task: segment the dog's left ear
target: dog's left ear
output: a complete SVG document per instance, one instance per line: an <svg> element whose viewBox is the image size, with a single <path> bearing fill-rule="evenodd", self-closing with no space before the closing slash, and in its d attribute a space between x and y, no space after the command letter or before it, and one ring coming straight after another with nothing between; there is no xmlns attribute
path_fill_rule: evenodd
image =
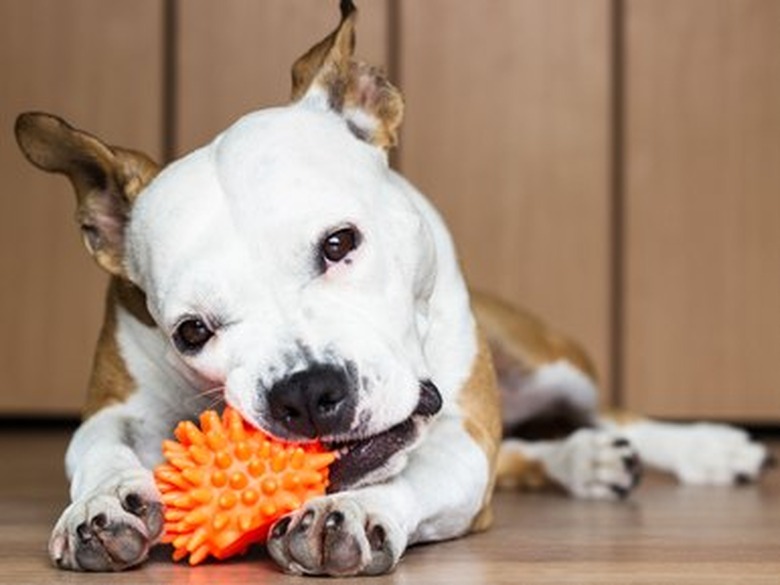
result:
<svg viewBox="0 0 780 585"><path fill-rule="evenodd" d="M361 139L383 149L388 150L397 144L399 127L403 116L403 99L399 90L390 83L380 69L353 60L355 41L355 23L357 12L352 0L341 0L341 20L338 26L331 34L314 46L295 62L292 69L292 101L305 100L320 101L325 100L328 107L341 114L354 134Z"/></svg>
<svg viewBox="0 0 780 585"><path fill-rule="evenodd" d="M76 216L85 246L98 264L112 275L124 278L124 232L134 203L144 188L158 172L159 166L144 154L128 149L107 145L91 134L75 128L57 116L40 112L26 112L17 118L15 132L18 144L29 161L44 171L66 175L70 180L77 195L77 209Z"/></svg>

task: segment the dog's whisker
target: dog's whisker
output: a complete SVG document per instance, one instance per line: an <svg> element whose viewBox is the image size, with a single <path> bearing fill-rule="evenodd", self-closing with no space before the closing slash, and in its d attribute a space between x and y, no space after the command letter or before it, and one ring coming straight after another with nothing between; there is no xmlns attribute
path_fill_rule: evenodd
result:
<svg viewBox="0 0 780 585"><path fill-rule="evenodd" d="M199 396L207 396L215 394L220 394L224 393L225 389L224 385L206 389L201 391L196 394Z"/></svg>
<svg viewBox="0 0 780 585"><path fill-rule="evenodd" d="M224 401L224 396L220 395L211 400L211 401L208 405L207 409L211 410L221 406L224 406L226 403L225 399Z"/></svg>
<svg viewBox="0 0 780 585"><path fill-rule="evenodd" d="M196 404L201 404L204 399L208 399L208 409L212 409L218 406L225 404L224 395L225 388L224 385L209 388L197 392L187 398L187 405Z"/></svg>

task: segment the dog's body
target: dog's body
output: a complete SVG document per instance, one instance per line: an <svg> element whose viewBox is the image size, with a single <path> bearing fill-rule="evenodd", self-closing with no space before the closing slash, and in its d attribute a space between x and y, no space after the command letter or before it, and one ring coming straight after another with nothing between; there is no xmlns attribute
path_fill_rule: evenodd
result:
<svg viewBox="0 0 780 585"><path fill-rule="evenodd" d="M49 552L59 567L86 570L116 570L141 563L161 532L162 512L150 468L161 460L160 446L178 419L191 418L223 398L249 421L285 439L306 441L317 438L343 453L331 470L331 493L276 523L267 545L272 556L288 572L339 575L374 574L392 570L408 544L452 538L488 526L494 482L534 487L553 482L584 498L624 497L637 483L638 457L692 481L723 482L757 477L767 452L740 432L726 427L683 427L638 420L622 425L597 418L595 377L587 357L575 344L549 331L542 323L484 295L468 294L446 226L424 197L387 165L386 150L394 144L402 110L401 96L376 70L352 62L354 12L348 2L338 29L304 56L294 67L293 105L247 115L210 144L162 170L140 153L111 147L49 115L27 114L17 122L17 137L28 158L43 169L68 174L79 196L78 219L89 251L111 275L105 322L97 349L85 422L76 433L66 457L72 500L54 529ZM562 414L574 432L559 440L508 440L499 457L501 431L536 421L552 412ZM691 453L703 445L710 449L705 457ZM499 411L499 387L506 407Z"/></svg>

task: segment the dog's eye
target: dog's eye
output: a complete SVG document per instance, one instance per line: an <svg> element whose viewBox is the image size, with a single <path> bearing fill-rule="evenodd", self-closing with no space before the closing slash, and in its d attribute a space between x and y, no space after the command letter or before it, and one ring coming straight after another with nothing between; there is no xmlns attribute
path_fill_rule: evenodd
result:
<svg viewBox="0 0 780 585"><path fill-rule="evenodd" d="M347 227L334 232L327 236L323 241L321 245L321 253L324 259L332 263L337 263L344 259L352 250L356 249L359 243L359 235L356 229L351 227Z"/></svg>
<svg viewBox="0 0 780 585"><path fill-rule="evenodd" d="M213 332L201 319L195 318L188 318L180 323L176 329L173 336L174 342L178 349L185 353L191 353L196 352L202 348L209 340L213 336Z"/></svg>

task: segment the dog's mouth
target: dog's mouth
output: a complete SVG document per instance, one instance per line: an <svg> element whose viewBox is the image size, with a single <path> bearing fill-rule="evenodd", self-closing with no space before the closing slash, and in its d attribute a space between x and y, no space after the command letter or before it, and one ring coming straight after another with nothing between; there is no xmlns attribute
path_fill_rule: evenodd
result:
<svg viewBox="0 0 780 585"><path fill-rule="evenodd" d="M387 469L393 457L414 444L420 436L426 422L442 408L442 398L436 386L431 381L423 381L420 386L420 397L416 408L408 418L386 430L371 436L344 440L325 441L324 446L328 449L339 453L339 458L330 466L328 492L333 493L367 483L369 478L375 481L380 480L379 473L383 468Z"/></svg>

